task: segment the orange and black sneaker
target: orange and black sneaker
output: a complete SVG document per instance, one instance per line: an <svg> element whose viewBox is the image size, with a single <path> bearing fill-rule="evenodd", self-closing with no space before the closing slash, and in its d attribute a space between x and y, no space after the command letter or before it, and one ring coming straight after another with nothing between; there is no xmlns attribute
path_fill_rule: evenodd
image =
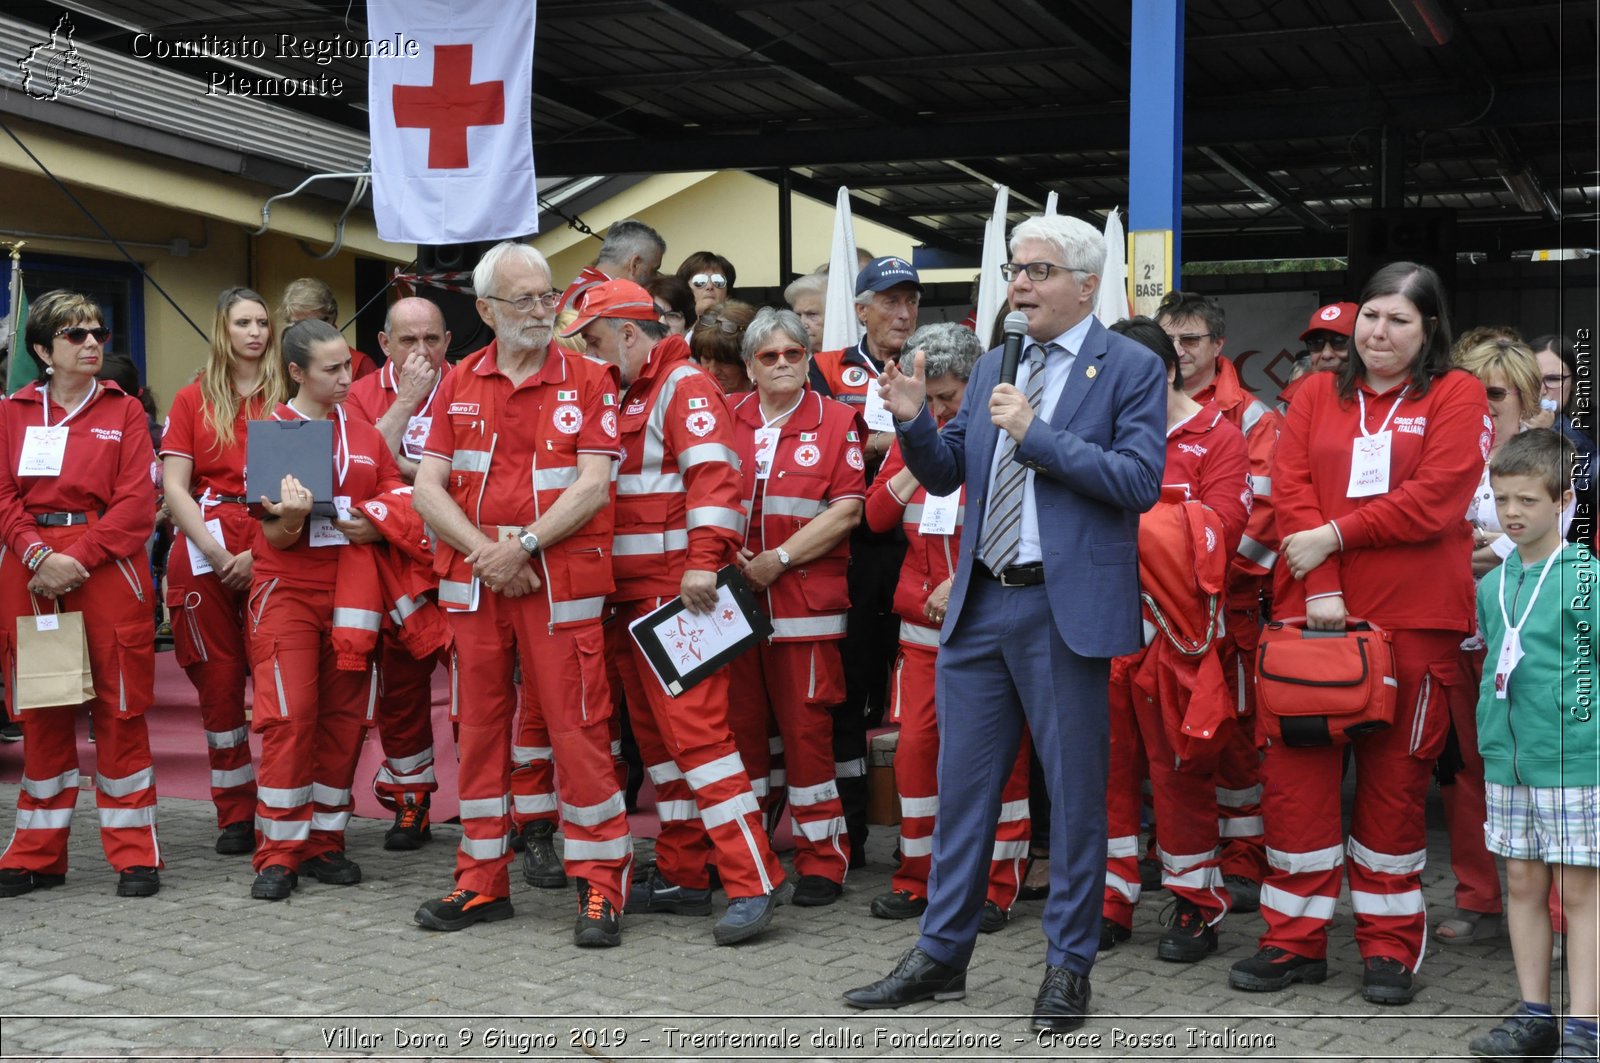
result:
<svg viewBox="0 0 1600 1063"><path fill-rule="evenodd" d="M424 928L442 931L458 931L479 922L492 922L512 918L514 910L509 898L483 895L471 890L458 888L443 898L426 902L415 912L414 921Z"/></svg>
<svg viewBox="0 0 1600 1063"><path fill-rule="evenodd" d="M397 812L392 826L385 834L384 849L391 851L414 851L431 838L428 795L424 794L422 800L416 803L409 802L403 803Z"/></svg>
<svg viewBox="0 0 1600 1063"><path fill-rule="evenodd" d="M575 926L575 943L578 947L597 948L615 947L621 944L620 921L615 906L599 891L580 878L577 882L578 886L579 912Z"/></svg>

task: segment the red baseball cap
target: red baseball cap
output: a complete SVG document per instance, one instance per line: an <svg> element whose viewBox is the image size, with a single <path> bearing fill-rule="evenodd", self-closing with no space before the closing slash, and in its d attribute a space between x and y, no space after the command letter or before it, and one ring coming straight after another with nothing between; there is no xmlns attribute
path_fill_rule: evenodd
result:
<svg viewBox="0 0 1600 1063"><path fill-rule="evenodd" d="M1304 341L1315 331L1327 331L1348 337L1352 335L1359 306L1351 301L1323 306L1312 314L1307 329L1301 333L1299 338Z"/></svg>
<svg viewBox="0 0 1600 1063"><path fill-rule="evenodd" d="M659 321L660 313L649 293L635 282L625 279L614 279L589 287L580 292L573 305L579 314L572 324L562 332L563 337L575 336L595 320L605 318L618 318L652 322Z"/></svg>

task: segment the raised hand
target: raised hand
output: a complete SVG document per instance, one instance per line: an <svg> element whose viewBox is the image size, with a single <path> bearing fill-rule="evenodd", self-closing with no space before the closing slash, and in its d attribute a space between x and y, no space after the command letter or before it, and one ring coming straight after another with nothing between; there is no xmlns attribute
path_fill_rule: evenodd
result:
<svg viewBox="0 0 1600 1063"><path fill-rule="evenodd" d="M910 375L900 372L896 360L890 360L878 378L879 393L885 406L897 421L905 422L914 418L926 403L925 354L921 349L914 353L914 368Z"/></svg>

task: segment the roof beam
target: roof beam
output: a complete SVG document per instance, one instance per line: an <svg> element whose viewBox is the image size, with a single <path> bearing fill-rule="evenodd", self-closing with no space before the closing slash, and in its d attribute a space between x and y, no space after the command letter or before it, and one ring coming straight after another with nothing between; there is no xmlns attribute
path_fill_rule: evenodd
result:
<svg viewBox="0 0 1600 1063"><path fill-rule="evenodd" d="M970 243L953 239L938 229L910 220L902 215L869 202L852 193L850 199L852 213L910 236L929 246L958 253L969 253L974 249ZM830 206L835 202L838 186L791 173L789 179L792 190ZM751 171L754 175L777 184L780 175L773 171Z"/></svg>
<svg viewBox="0 0 1600 1063"><path fill-rule="evenodd" d="M1325 232L1331 230L1328 222L1298 201L1296 197L1270 176L1254 169L1237 151L1229 146L1200 146L1199 151L1230 175L1275 207L1281 208L1314 231Z"/></svg>

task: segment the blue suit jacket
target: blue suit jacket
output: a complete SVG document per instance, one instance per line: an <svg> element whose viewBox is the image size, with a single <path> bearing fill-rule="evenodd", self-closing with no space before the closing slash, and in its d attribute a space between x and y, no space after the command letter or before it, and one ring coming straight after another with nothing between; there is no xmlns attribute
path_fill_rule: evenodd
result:
<svg viewBox="0 0 1600 1063"><path fill-rule="evenodd" d="M1136 651L1140 645L1137 533L1139 515L1158 501L1165 460L1167 376L1158 354L1092 322L1049 423L1036 417L1016 454L1032 470L1042 554L1051 613L1061 639L1079 657L1112 657ZM1000 347L979 358L958 415L940 433L926 408L898 431L907 466L931 494L946 494L966 483L968 520L941 640L947 640L960 623L982 530L991 467L1000 432L990 421L987 404L999 379Z"/></svg>

